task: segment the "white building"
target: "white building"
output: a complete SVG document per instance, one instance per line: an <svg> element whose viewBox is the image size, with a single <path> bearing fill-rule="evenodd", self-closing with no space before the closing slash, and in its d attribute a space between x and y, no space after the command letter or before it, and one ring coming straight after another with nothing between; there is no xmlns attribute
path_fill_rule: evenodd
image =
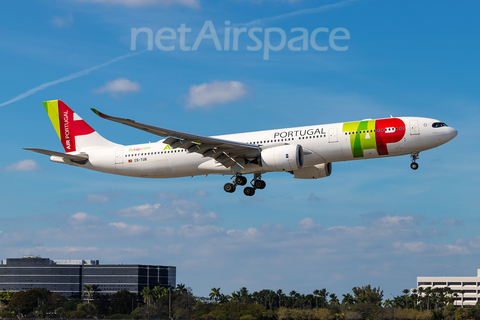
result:
<svg viewBox="0 0 480 320"><path fill-rule="evenodd" d="M417 277L417 291L420 287L424 288L431 287L432 289L440 287L450 287L454 293L456 293L459 295L455 301L455 305L459 306L462 305L462 296L461 292L463 289L463 305L475 305L480 298L480 269L477 269L477 277Z"/></svg>

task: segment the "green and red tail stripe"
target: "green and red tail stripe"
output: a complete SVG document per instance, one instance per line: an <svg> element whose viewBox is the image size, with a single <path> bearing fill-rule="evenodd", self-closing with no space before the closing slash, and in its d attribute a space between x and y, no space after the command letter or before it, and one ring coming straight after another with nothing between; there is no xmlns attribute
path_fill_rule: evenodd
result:
<svg viewBox="0 0 480 320"><path fill-rule="evenodd" d="M60 140L66 152L72 152L77 151L76 137L90 134L96 131L67 106L62 100L52 100L43 102L45 108Z"/></svg>

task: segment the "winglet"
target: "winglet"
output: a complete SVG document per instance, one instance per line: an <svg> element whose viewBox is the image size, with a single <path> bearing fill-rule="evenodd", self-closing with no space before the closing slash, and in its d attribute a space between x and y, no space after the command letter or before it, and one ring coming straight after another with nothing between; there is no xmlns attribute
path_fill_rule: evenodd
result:
<svg viewBox="0 0 480 320"><path fill-rule="evenodd" d="M104 114L97 110L93 108L90 109L97 115L103 118L107 119L109 116L108 116L105 114Z"/></svg>

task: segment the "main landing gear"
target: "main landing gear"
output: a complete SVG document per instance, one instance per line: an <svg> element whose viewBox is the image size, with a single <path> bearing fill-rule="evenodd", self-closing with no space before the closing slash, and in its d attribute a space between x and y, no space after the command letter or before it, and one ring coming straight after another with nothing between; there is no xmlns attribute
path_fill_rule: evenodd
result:
<svg viewBox="0 0 480 320"><path fill-rule="evenodd" d="M411 154L412 162L410 166L412 168L410 169L417 170L419 166L417 162L416 164L416 161L419 157L419 153L413 153Z"/></svg>
<svg viewBox="0 0 480 320"><path fill-rule="evenodd" d="M258 189L263 189L267 186L266 185L265 181L261 180L261 174L254 174L254 179L249 183L253 186L252 187L248 186L244 188L244 194L247 196L252 196L255 194L255 190ZM229 193L232 193L236 191L236 187L237 185L242 186L247 184L247 178L239 174L235 174L232 178L231 177L232 183L226 183L224 186L224 190Z"/></svg>

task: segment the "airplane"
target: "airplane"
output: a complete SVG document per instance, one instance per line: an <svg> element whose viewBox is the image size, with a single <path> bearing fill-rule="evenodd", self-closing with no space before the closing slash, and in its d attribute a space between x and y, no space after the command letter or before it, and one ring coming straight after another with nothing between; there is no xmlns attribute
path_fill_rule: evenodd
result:
<svg viewBox="0 0 480 320"><path fill-rule="evenodd" d="M288 172L298 179L316 179L331 176L333 162L407 155L411 156L411 169L418 170L417 160L420 152L437 147L453 139L459 133L455 129L438 120L420 117L393 117L382 119L368 119L352 122L317 125L215 136L210 137L187 133L150 125L123 118L113 117L92 108L93 112L102 118L145 131L166 138L157 142L132 145L122 145L109 141L99 134L61 100L53 100L42 102L66 153L28 147L24 149L51 156L51 161L117 175L147 178L169 178L215 174L232 175L231 180L224 185L224 190L229 193L235 192L237 186L245 186L248 181L245 174L253 174L253 178L244 189L244 195L253 196L256 190L264 189L266 184L261 175L271 172Z"/></svg>

